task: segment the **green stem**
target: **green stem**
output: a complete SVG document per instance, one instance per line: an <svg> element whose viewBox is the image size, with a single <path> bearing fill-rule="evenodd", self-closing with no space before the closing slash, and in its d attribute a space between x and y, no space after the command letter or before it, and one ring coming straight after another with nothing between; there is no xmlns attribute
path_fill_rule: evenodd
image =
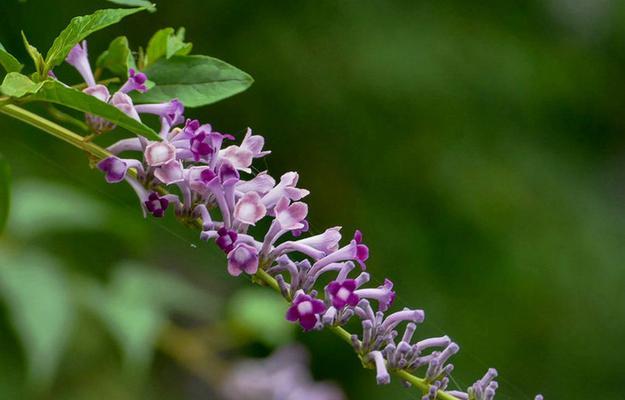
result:
<svg viewBox="0 0 625 400"><path fill-rule="evenodd" d="M2 105L0 102L0 112L38 128L86 152L95 158L102 159L111 155L109 152L93 143L89 142L85 142L83 137L59 125L40 116L15 105ZM401 379L410 383L425 393L430 390L430 385L422 378L417 377L405 370L394 370L393 373ZM257 280L272 288L275 291L280 292L279 286L276 280L264 270L260 269L254 276ZM341 327L332 327L329 329L344 341L351 345L351 340L352 334ZM437 394L437 399L442 400L458 400L457 398L440 390Z"/></svg>
<svg viewBox="0 0 625 400"><path fill-rule="evenodd" d="M0 106L0 112L40 129L63 141L88 153L98 159L102 159L111 155L108 151L92 143L85 142L83 137L49 120L15 105L8 105Z"/></svg>

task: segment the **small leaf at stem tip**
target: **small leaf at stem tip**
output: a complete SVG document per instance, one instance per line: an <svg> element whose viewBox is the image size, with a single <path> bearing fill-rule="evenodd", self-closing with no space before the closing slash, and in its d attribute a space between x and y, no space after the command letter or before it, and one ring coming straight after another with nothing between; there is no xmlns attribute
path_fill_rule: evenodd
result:
<svg viewBox="0 0 625 400"><path fill-rule="evenodd" d="M45 63L43 57L36 47L32 46L29 42L23 30L21 33L23 40L24 45L33 62L37 72L41 76L43 75L42 71L43 71L45 67Z"/></svg>
<svg viewBox="0 0 625 400"><path fill-rule="evenodd" d="M100 68L106 68L114 74L121 77L126 78L128 77L128 70L131 68L136 68L135 61L129 46L128 39L124 36L120 36L113 40L110 44L107 50L102 53L98 58L96 64Z"/></svg>
<svg viewBox="0 0 625 400"><path fill-rule="evenodd" d="M0 65L8 72L20 72L23 66L16 58L7 51L0 42Z"/></svg>
<svg viewBox="0 0 625 400"><path fill-rule="evenodd" d="M106 1L120 5L122 5L144 7L150 12L156 12L156 4L149 2L151 1L143 0L108 0Z"/></svg>
<svg viewBox="0 0 625 400"><path fill-rule="evenodd" d="M175 55L188 55L192 49L192 44L184 42L185 29L181 27L176 33L173 28L169 27L158 31L150 38L146 51L145 65L146 67L153 64L160 59L164 57L168 59Z"/></svg>
<svg viewBox="0 0 625 400"><path fill-rule="evenodd" d="M147 9L144 5L143 7L124 9L107 9L99 10L90 15L76 17L71 20L69 24L59 35L54 41L46 56L45 63L45 68L42 73L42 76L54 67L62 63L65 58L73 47L92 33L102 29L118 22L125 17Z"/></svg>
<svg viewBox="0 0 625 400"><path fill-rule="evenodd" d="M4 157L0 153L0 236L6 226L8 218L10 207L10 187L11 183L10 168L8 163Z"/></svg>
<svg viewBox="0 0 625 400"><path fill-rule="evenodd" d="M200 55L174 56L169 59L162 58L145 69L145 73L156 85L146 93L134 93L132 97L137 103L165 102L177 97L186 107L193 108L211 104L246 90L253 82L253 78L241 70L225 62L215 58Z"/></svg>

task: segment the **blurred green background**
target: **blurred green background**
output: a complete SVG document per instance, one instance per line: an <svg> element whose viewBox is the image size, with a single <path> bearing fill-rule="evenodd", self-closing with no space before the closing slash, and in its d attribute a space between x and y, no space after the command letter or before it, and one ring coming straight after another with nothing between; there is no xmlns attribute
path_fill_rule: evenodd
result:
<svg viewBox="0 0 625 400"><path fill-rule="evenodd" d="M427 316L422 335L448 334L461 345L452 386L465 388L491 365L500 371L500 399L528 399L540 391L549 399L582 398L623 399L625 322L625 173L625 3L611 0L557 0L514 2L317 0L313 1L161 0L158 13L137 15L90 38L92 61L117 35L126 34L135 48L146 43L156 29L185 26L195 53L217 56L250 73L257 81L247 92L214 105L186 113L240 137L248 125L264 136L273 154L257 166L278 175L288 170L300 171L302 186L309 189L310 218L314 231L341 224L346 232L361 228L371 249L370 270L381 281L386 275L397 283L397 305L424 308ZM315 377L338 382L350 399L417 399L421 396L396 383L376 388L372 373L362 370L349 348L328 333L301 334L279 318L283 305L227 275L222 256L172 219L144 221L131 191L125 185L107 185L98 172L91 170L83 154L27 126L0 116L0 151L12 166L14 206L0 252L0 399L217 399L217 387L231 360L241 356L261 356L293 337L309 346ZM25 61L19 30L24 30L33 44L44 50L71 18L111 4L101 1L0 0L0 42ZM56 72L64 80L79 78L64 66Z"/></svg>

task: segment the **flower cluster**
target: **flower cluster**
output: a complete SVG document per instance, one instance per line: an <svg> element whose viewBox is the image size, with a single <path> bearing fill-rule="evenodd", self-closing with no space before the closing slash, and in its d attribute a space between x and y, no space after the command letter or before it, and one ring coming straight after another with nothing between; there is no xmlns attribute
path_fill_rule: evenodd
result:
<svg viewBox="0 0 625 400"><path fill-rule="evenodd" d="M304 235L308 230L308 205L302 201L310 192L299 187L297 172L286 172L277 181L267 171L253 174L251 166L254 159L266 156L270 152L264 150L264 138L248 130L239 144L233 144L234 136L215 131L210 125L183 118L184 106L175 99L163 104L134 105L126 93L132 90L145 91L146 76L131 70L129 80L111 97L107 88L95 82L87 59L86 44L74 47L67 60L81 73L88 85L85 92L110 103L138 121L143 113L158 114L161 122L160 141L152 141L142 137L120 140L107 149L113 155L96 164L110 183L126 181L137 191L144 214L162 217L170 207L180 219L201 221L201 239L215 243L225 254L228 273L236 277L242 273L254 275L260 268L276 279L282 294L291 304L286 314L286 320L299 323L305 331L343 325L357 317L362 328L361 334L352 336L353 347L365 365L376 369L376 378L379 385L389 383L391 370L422 371L429 389L422 399L435 399L440 391L446 390L453 367L449 360L460 348L446 336L413 341L416 326L424 321L424 311L405 308L395 312L388 312L396 295L389 279L379 286L367 286L371 278L365 270L369 252L360 231L356 231L346 244L341 245L341 227L332 227L317 235ZM491 400L497 387L495 370L491 370L465 392L451 391L447 393L459 399ZM106 123L87 117L94 129L110 128ZM141 159L121 157L125 153L139 154ZM254 226L265 219L267 230Z"/></svg>

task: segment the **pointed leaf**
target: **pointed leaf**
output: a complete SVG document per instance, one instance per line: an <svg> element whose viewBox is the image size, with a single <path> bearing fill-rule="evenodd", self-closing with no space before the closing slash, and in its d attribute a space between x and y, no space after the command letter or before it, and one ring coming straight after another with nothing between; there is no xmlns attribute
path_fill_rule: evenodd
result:
<svg viewBox="0 0 625 400"><path fill-rule="evenodd" d="M0 42L0 65L8 72L19 72L24 66L12 55L7 51Z"/></svg>
<svg viewBox="0 0 625 400"><path fill-rule="evenodd" d="M35 93L40 89L44 82L35 83L28 77L22 74L16 72L12 72L6 75L0 88L0 92L8 96L15 97L21 97L27 94Z"/></svg>
<svg viewBox="0 0 625 400"><path fill-rule="evenodd" d="M71 20L69 24L59 35L53 43L47 54L45 61L45 72L62 63L72 48L78 43L92 33L118 22L125 17L146 9L146 7L140 7L128 9L109 9L99 10L90 15L76 17Z"/></svg>
<svg viewBox="0 0 625 400"><path fill-rule="evenodd" d="M28 98L30 100L42 101L54 103L62 105L84 112L99 116L109 121L138 135L144 136L153 140L160 140L160 137L148 126L130 117L115 107L83 92L65 85L56 80L46 80L36 84L27 77L18 73L9 73L5 78L0 89L4 94L15 97L20 97L26 94L30 94Z"/></svg>
<svg viewBox="0 0 625 400"><path fill-rule="evenodd" d="M155 12L156 10L156 5L146 0L106 0L110 2L121 5L146 7L145 8L150 12Z"/></svg>
<svg viewBox="0 0 625 400"><path fill-rule="evenodd" d="M114 74L126 78L128 77L128 70L131 68L136 68L133 55L129 47L128 39L124 36L120 36L112 41L109 46L108 49L99 56L96 63L97 67L109 69Z"/></svg>
<svg viewBox="0 0 625 400"><path fill-rule="evenodd" d="M151 90L143 94L136 94L132 97L138 102L144 103L151 102L165 102L177 97L186 107L197 107L213 103L241 92L248 88L253 82L252 76L220 60L211 57L199 55L191 56L174 56L169 59L162 58L145 69L145 74L156 84Z"/></svg>
<svg viewBox="0 0 625 400"><path fill-rule="evenodd" d="M11 321L25 350L31 380L38 386L45 386L50 384L68 341L71 328L73 312L67 282L58 264L48 255L32 251L15 257L0 251L0 292L7 306Z"/></svg>
<svg viewBox="0 0 625 400"><path fill-rule="evenodd" d="M172 35L168 37L167 47L166 52L166 58L170 58L175 55L187 55L191 52L193 45L189 42L184 42L186 29L184 27L180 27L174 36Z"/></svg>
<svg viewBox="0 0 625 400"><path fill-rule="evenodd" d="M27 39L27 38L23 31L20 33L22 34L23 42L28 53L33 61L34 64L37 71L40 75L43 75L43 71L45 67L45 63L43 57L36 47L32 46Z"/></svg>
<svg viewBox="0 0 625 400"><path fill-rule="evenodd" d="M5 228L8 217L10 206L10 189L11 181L10 170L9 165L5 158L0 154L0 236Z"/></svg>

